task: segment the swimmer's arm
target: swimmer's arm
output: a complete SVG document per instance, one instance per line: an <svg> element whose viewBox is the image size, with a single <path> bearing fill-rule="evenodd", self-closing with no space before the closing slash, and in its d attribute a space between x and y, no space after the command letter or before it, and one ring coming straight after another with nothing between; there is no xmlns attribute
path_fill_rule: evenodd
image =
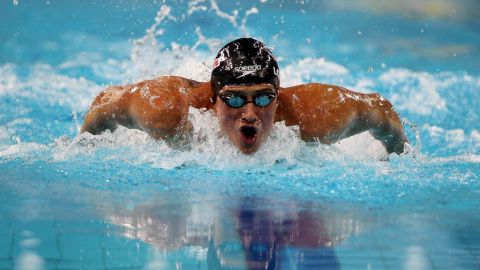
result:
<svg viewBox="0 0 480 270"><path fill-rule="evenodd" d="M392 104L387 100L378 94L364 94L358 93L344 89L340 91L347 91L355 97L349 100L342 109L345 111L351 110L352 114L349 119L343 119L346 124L343 133L348 135L340 137L340 139L360 133L365 131L369 131L375 139L379 140L384 146L388 153L395 153L400 154L404 152L404 146L408 141L404 132L402 123L399 116L395 111Z"/></svg>
<svg viewBox="0 0 480 270"><path fill-rule="evenodd" d="M361 120L366 124L366 127L376 139L382 142L388 153L394 153L400 154L404 152L404 146L408 141L404 132L402 123L399 116L395 111L391 103L387 100L377 94L373 94L375 100L372 105L367 107L366 111L361 113L366 116L365 121Z"/></svg>
<svg viewBox="0 0 480 270"><path fill-rule="evenodd" d="M124 101L125 97L120 95L112 99L110 93L120 91L119 87L110 87L105 90L96 96L89 110L85 116L83 124L80 131L81 133L88 132L95 135L100 133L106 130L114 131L117 127L119 120L124 117L123 112L126 105Z"/></svg>
<svg viewBox="0 0 480 270"><path fill-rule="evenodd" d="M285 121L287 126L295 125L299 126L301 138L306 141L318 141L325 144L331 144L343 139L365 131L370 131L375 138L382 142L388 152L402 153L404 145L407 140L400 119L390 103L378 94L363 94L354 92L338 86L312 83L282 89L279 93L276 121Z"/></svg>
<svg viewBox="0 0 480 270"><path fill-rule="evenodd" d="M96 97L85 117L84 122L81 128L81 133L86 132L96 135L108 130L113 131L120 125L130 128L138 129L147 133L153 138L157 140L164 140L170 143L187 137L193 130L191 123L187 120L188 114L188 106L186 110L181 106L176 106L172 109L165 109L170 106L165 103L176 104L176 101L171 100L171 96L152 99L145 98L140 95L133 94L126 92L115 99L109 99L108 96L112 96L111 92L113 88L108 88Z"/></svg>
<svg viewBox="0 0 480 270"><path fill-rule="evenodd" d="M131 120L129 127L139 129L147 133L156 140L163 140L173 146L183 144L190 136L193 130L192 125L188 119L189 105L188 100L185 95L178 90L181 86L174 83L176 78L170 77L164 77L158 80L146 81L138 84L129 91L128 109L127 114Z"/></svg>
<svg viewBox="0 0 480 270"><path fill-rule="evenodd" d="M88 132L95 135L100 133L106 130L112 131L116 129L116 123L110 120L108 116L106 116L107 112L103 110L94 110L90 109L87 113L80 131L81 133Z"/></svg>
<svg viewBox="0 0 480 270"><path fill-rule="evenodd" d="M191 134L193 129L191 124L188 120L188 100L178 90L178 81L183 82L176 77L160 77L159 79L146 81L130 85L109 87L98 95L93 102L91 107L85 117L81 132L89 132L93 134L99 134L107 129L113 131L120 125L130 128L138 129L146 132L155 139L160 140L164 140L170 143L188 138Z"/></svg>

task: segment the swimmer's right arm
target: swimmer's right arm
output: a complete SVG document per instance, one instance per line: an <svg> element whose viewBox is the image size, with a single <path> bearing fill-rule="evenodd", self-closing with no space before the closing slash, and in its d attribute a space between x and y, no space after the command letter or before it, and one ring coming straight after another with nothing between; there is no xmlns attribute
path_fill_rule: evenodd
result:
<svg viewBox="0 0 480 270"><path fill-rule="evenodd" d="M185 96L178 91L183 82L184 78L172 77L160 77L160 78L126 86L121 86L109 87L98 95L93 102L91 107L85 117L81 132L89 132L93 134L99 134L106 130L113 131L120 125L145 131L153 138L165 140L169 142L187 137L192 132L192 127L188 119L188 101Z"/></svg>
<svg viewBox="0 0 480 270"><path fill-rule="evenodd" d="M127 105L127 97L124 96L122 87L114 86L116 87L109 87L96 96L91 106L84 119L84 122L81 128L81 132L88 132L95 135L107 130L114 131L117 127L119 120L128 118L125 113Z"/></svg>

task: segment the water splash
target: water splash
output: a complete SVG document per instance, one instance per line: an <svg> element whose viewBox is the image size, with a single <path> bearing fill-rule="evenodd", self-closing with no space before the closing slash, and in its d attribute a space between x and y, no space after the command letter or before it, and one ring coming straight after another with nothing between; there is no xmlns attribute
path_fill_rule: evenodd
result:
<svg viewBox="0 0 480 270"><path fill-rule="evenodd" d="M434 75L426 72L416 72L406 69L396 68L398 69L391 69L380 76L379 81L385 84L387 87L392 89L391 102L397 105L395 107L402 110L407 110L422 115L427 115L437 111L445 111L447 108L447 101L439 94L439 89L451 86L455 82L448 80L437 80Z"/></svg>
<svg viewBox="0 0 480 270"><path fill-rule="evenodd" d="M289 65L281 69L280 70L280 75L282 79L282 86L289 86L309 82L316 81L320 81L325 83L332 82L336 79L345 77L349 72L347 68L343 66L333 62L329 61L324 58L314 58L308 57L303 59L300 59Z"/></svg>
<svg viewBox="0 0 480 270"><path fill-rule="evenodd" d="M413 133L414 134L415 142L412 149L414 153L418 153L417 154L421 152L422 145L421 141L421 137L420 130L417 125L413 123L409 120L407 118L403 118L402 121L402 125L405 126L407 125Z"/></svg>
<svg viewBox="0 0 480 270"><path fill-rule="evenodd" d="M133 41L132 44L131 57L130 57L133 64L144 68L139 70L142 77L148 72L148 66L158 65L159 63L155 61L150 63L144 61L150 58L144 56L146 55L158 55L160 49L158 46L157 37L158 37L164 34L164 29L159 26L168 19L175 21L177 20L174 16L170 15L171 11L170 7L166 5L162 5L158 11L154 19L154 23L146 30L146 34L141 38Z"/></svg>

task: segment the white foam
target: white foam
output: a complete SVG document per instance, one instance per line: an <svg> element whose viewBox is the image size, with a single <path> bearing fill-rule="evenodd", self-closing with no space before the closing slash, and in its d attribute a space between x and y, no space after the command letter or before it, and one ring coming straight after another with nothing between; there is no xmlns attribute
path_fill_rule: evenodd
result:
<svg viewBox="0 0 480 270"><path fill-rule="evenodd" d="M373 137L370 132L366 131L366 132L361 133L342 140L334 144L341 152L354 158L360 160L383 160L388 157L388 153L382 143Z"/></svg>
<svg viewBox="0 0 480 270"><path fill-rule="evenodd" d="M3 126L0 126L0 142L8 140L12 135L8 128Z"/></svg>
<svg viewBox="0 0 480 270"><path fill-rule="evenodd" d="M430 158L432 159L428 161L431 163L447 163L454 162L473 163L480 163L480 155L476 154L465 154L461 155L457 155L445 157L440 157Z"/></svg>
<svg viewBox="0 0 480 270"><path fill-rule="evenodd" d="M328 61L323 58L312 58L308 57L308 58L301 59L281 69L280 74L282 81L282 86L289 86L314 81L321 81L324 79L330 80L332 79L327 77L343 76L348 74L348 69L343 66L333 62Z"/></svg>
<svg viewBox="0 0 480 270"><path fill-rule="evenodd" d="M476 130L474 130L472 131L470 136L474 144L479 148L480 148L480 132Z"/></svg>
<svg viewBox="0 0 480 270"><path fill-rule="evenodd" d="M18 158L16 157L24 158L28 158L30 157L32 153L44 152L48 149L47 146L40 144L32 142L20 142L17 144L5 146L4 147L3 145L4 149L0 148L0 158Z"/></svg>
<svg viewBox="0 0 480 270"><path fill-rule="evenodd" d="M96 84L82 77L78 78L74 78L59 74L54 68L49 65L43 64L37 64L33 65L31 73L24 79L20 79L15 74L13 70L17 67L12 64L7 64L0 67L0 72L5 72L6 75L0 78L0 95L6 94L22 98L28 98L36 100L38 103L55 104L72 108L85 108L89 105L94 94L100 91L101 88Z"/></svg>
<svg viewBox="0 0 480 270"><path fill-rule="evenodd" d="M69 58L58 66L59 69L65 69L83 67L91 67L92 64L103 61L102 56L100 53L94 52L83 52ZM90 37L88 38L92 38L94 37Z"/></svg>
<svg viewBox="0 0 480 270"><path fill-rule="evenodd" d="M466 137L464 131L461 129L453 129L455 130L450 130L446 132L445 136L447 141L451 143L450 144L456 145L461 143L464 142Z"/></svg>
<svg viewBox="0 0 480 270"><path fill-rule="evenodd" d="M375 83L372 79L366 78L361 78L357 80L356 81L355 85L351 86L348 86L345 88L353 90L357 92L364 93L370 93L377 92L373 89L375 88Z"/></svg>
<svg viewBox="0 0 480 270"><path fill-rule="evenodd" d="M93 95L101 90L101 87L94 83L82 77L74 78L58 74L50 65L39 65L41 64L35 66L33 71L28 80L28 85L31 90L31 95L39 100L39 102L44 101L49 102L52 104L68 105L73 108L86 108L91 103L91 99Z"/></svg>
<svg viewBox="0 0 480 270"><path fill-rule="evenodd" d="M471 134L466 134L463 129L455 129L447 130L443 128L433 125L425 124L422 128L429 136L433 143L440 143L444 141L446 142L446 147L456 147L462 144L472 144L464 148L474 150L480 148L480 132L474 129L469 133Z"/></svg>
<svg viewBox="0 0 480 270"><path fill-rule="evenodd" d="M12 64L8 63L10 64L1 65L0 68L0 96L10 93L14 92L18 89L22 87L22 84L18 79L16 75L15 68L16 70L16 65Z"/></svg>
<svg viewBox="0 0 480 270"><path fill-rule="evenodd" d="M386 85L388 88L392 89L393 94L391 95L390 100L398 110L404 110L423 115L431 114L437 111L445 111L447 102L439 93L439 88L451 86L450 85L454 82L449 80L440 81L432 74L425 72L415 72L407 69L399 68L393 68L395 69L390 69L379 77L379 81Z"/></svg>
<svg viewBox="0 0 480 270"><path fill-rule="evenodd" d="M150 149L150 151L160 151L164 150L157 147L153 148L152 147L151 143L155 141L145 133L141 131L133 129L128 129L120 126L116 131L112 133L108 130L100 135L93 135L89 133L82 133L76 136L73 140L65 136L63 136L56 140L52 151L54 160L58 161L65 160L81 155L93 156L98 150L105 149L116 149L134 146L138 146L139 150ZM114 150L110 156L112 158L117 156ZM159 141L157 145L165 145L164 141ZM117 157L121 159L125 159L121 154ZM136 148L132 149L134 153Z"/></svg>
<svg viewBox="0 0 480 270"><path fill-rule="evenodd" d="M206 54L205 52L194 50L188 46L180 46L174 43L172 45L172 49L164 49L158 45L148 45L146 48L144 45L135 57L135 61L128 65L123 65L126 69L122 72L126 78L128 78L132 81L148 79L163 75L173 75L180 76L199 81L209 81L210 72L209 65L204 64L212 62L210 61L211 56Z"/></svg>

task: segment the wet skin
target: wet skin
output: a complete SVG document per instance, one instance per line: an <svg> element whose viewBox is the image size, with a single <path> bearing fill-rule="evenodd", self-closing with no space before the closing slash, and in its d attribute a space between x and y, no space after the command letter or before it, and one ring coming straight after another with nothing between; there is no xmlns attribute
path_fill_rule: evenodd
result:
<svg viewBox="0 0 480 270"><path fill-rule="evenodd" d="M402 153L407 141L400 118L389 101L377 94L363 94L333 85L314 83L300 85L278 89L276 100L266 107L260 108L251 103L237 109L229 107L217 97L215 104L211 102L212 92L209 82L198 82L177 76L166 76L129 85L109 87L96 97L85 117L81 132L88 132L98 134L108 129L114 131L118 125L143 130L156 139L162 139L174 146L187 144L192 131L192 125L188 119L189 107L216 111L222 131L241 152L248 154L256 152L269 135L273 122L284 121L287 126L298 125L301 138L306 141L318 141L322 143L329 144L367 130L378 140L382 142L388 153ZM229 85L220 91L242 91L250 101L257 91L271 91L270 85L238 86ZM242 131L243 126L255 127L254 138L250 137L251 131Z"/></svg>
<svg viewBox="0 0 480 270"><path fill-rule="evenodd" d="M224 87L219 91L218 95L229 94L239 94L246 97L250 102L239 108L233 108L229 106L217 96L217 98L214 109L220 125L221 130L240 151L246 154L250 154L257 151L269 135L275 120L277 101L276 97L271 103L264 107L257 106L253 102L253 97L261 93L271 93L276 94L275 88L269 84L261 84L250 86L240 86L232 85Z"/></svg>

